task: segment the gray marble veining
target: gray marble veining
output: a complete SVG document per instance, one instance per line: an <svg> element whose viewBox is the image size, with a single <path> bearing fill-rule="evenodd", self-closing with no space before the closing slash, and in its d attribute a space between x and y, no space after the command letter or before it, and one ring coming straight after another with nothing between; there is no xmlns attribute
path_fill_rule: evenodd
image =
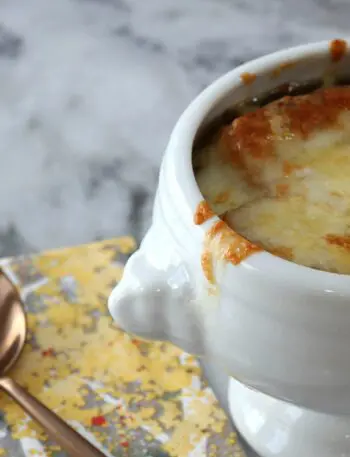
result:
<svg viewBox="0 0 350 457"><path fill-rule="evenodd" d="M1 153L0 255L9 255L67 245L130 233L140 238L149 222L160 161L169 135L177 118L192 98L216 77L242 62L277 49L304 42L343 36L347 34L350 3L345 0L86 0L3 0L0 4L0 123Z"/></svg>

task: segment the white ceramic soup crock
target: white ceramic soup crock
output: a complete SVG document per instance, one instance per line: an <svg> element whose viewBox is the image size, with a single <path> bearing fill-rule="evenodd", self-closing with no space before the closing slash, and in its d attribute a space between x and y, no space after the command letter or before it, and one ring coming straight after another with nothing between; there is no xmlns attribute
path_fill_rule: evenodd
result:
<svg viewBox="0 0 350 457"><path fill-rule="evenodd" d="M123 329L142 338L168 340L187 351L217 362L230 378L229 398L231 414L238 428L253 448L263 456L304 457L350 457L350 277L316 270L294 264L265 252L254 253L238 265L216 265L217 290L213 293L203 273L201 262L205 232L218 220L216 216L199 226L194 224L194 213L203 198L196 184L192 166L192 146L198 131L227 109L247 98L260 95L286 82L305 82L329 75L350 75L350 53L332 60L329 42L321 42L278 52L245 64L222 77L200 94L182 115L173 132L161 166L158 191L156 195L152 224L138 251L128 261L123 277L109 299L109 309L114 319ZM257 75L246 85L243 73Z"/></svg>

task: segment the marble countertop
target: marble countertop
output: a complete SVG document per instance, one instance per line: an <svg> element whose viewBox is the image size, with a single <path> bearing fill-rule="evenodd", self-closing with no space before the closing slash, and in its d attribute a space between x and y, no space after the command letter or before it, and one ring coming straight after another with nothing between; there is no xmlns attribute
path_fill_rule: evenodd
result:
<svg viewBox="0 0 350 457"><path fill-rule="evenodd" d="M0 136L2 140L0 194L0 255L9 255L74 244L124 234L132 234L139 239L149 223L159 164L169 135L176 120L189 101L216 77L242 62L289 45L347 35L350 4L347 0L148 0L58 0L3 0L0 5Z"/></svg>

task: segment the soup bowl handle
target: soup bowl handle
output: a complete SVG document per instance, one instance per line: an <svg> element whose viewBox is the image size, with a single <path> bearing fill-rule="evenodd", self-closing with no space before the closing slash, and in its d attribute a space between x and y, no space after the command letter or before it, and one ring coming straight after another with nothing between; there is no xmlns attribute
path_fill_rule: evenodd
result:
<svg viewBox="0 0 350 457"><path fill-rule="evenodd" d="M170 341L188 352L195 354L203 354L202 328L195 298L195 294L188 267L177 251L165 227L160 222L154 222L145 237L139 249L130 258L127 263L121 280L114 289L108 301L109 310L116 323L124 330L133 335L142 339Z"/></svg>

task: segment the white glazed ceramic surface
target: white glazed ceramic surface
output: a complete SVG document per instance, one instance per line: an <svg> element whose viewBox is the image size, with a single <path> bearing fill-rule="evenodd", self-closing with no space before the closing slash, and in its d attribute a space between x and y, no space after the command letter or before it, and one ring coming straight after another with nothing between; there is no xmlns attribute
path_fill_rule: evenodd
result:
<svg viewBox="0 0 350 457"><path fill-rule="evenodd" d="M199 130L228 107L247 98L264 93L288 81L309 81L323 76L330 71L340 75L350 75L350 54L335 64L331 62L328 41L295 48L269 55L235 69L206 89L186 110L173 131L161 168L158 190L154 207L153 223L140 248L128 262L123 278L110 297L109 308L114 319L126 330L145 338L170 340L190 352L219 360L226 372L250 387L269 395L323 413L314 415L321 422L325 414L350 414L350 277L314 270L288 262L265 252L254 254L237 266L228 264L216 272L218 285L217 294L211 294L200 263L205 233L218 218L213 218L201 226L195 226L192 220L197 206L203 199L194 179L191 156L193 141ZM350 456L350 444L347 439L338 446L342 453L330 454L327 445L321 457ZM267 456L275 455L257 443L262 435L249 433L251 445ZM257 77L252 85L244 85L240 77L243 72L255 73ZM321 439L315 419L305 433L313 433L313 441ZM244 433L249 431L242 413L235 416L238 426ZM270 426L274 425L274 416L282 411L268 407ZM290 457L295 450L286 445L280 455ZM276 68L285 63L294 63L285 67L276 78ZM297 457L312 457L301 449ZM295 422L289 421L287 429L292 433ZM324 434L325 425L317 424Z"/></svg>

